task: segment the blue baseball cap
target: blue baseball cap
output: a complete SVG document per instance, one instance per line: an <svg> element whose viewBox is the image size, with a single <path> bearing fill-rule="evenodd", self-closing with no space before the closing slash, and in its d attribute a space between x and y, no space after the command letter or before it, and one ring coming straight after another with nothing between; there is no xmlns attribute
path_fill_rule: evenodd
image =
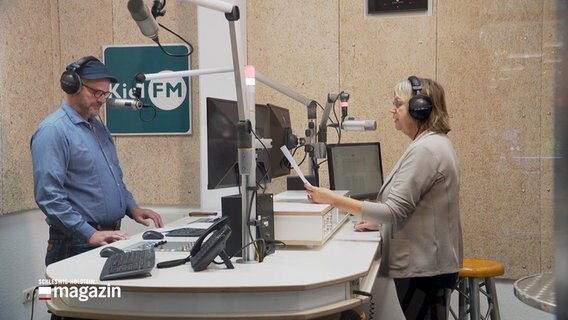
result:
<svg viewBox="0 0 568 320"><path fill-rule="evenodd" d="M85 62L76 72L82 79L93 80L108 79L114 83L118 82L116 78L110 75L106 67L103 63L96 59Z"/></svg>

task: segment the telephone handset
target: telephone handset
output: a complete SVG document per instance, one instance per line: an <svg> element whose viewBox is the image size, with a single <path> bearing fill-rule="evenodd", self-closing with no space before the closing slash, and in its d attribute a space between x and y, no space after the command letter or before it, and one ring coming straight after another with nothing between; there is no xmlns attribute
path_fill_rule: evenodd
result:
<svg viewBox="0 0 568 320"><path fill-rule="evenodd" d="M192 248L191 264L194 271L200 271L206 268L217 256L221 257L228 269L234 269L234 267L225 251L226 242L232 232L231 228L227 225L225 223L220 229L213 232L209 238L207 238L203 244L197 242ZM200 237L200 241L204 239Z"/></svg>
<svg viewBox="0 0 568 320"><path fill-rule="evenodd" d="M229 219L225 216L226 217L221 217L207 228L205 232L198 238L192 247L190 251L190 254L192 257L196 255L200 250L202 246L204 241L210 233L211 233L216 230L220 230L223 226L228 225Z"/></svg>
<svg viewBox="0 0 568 320"><path fill-rule="evenodd" d="M223 260L228 269L233 269L234 267L228 256L224 251L226 242L232 232L228 224L228 217L222 217L214 223L198 238L190 251L190 255L187 258L162 262L157 264L157 268L166 268L184 264L191 261L192 267L195 271L200 271L204 269L219 255Z"/></svg>

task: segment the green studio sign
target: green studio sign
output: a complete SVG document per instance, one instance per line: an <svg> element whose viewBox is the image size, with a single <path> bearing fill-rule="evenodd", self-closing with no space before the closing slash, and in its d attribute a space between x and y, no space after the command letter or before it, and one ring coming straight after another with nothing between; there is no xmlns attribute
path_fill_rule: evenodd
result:
<svg viewBox="0 0 568 320"><path fill-rule="evenodd" d="M145 81L141 91L141 102L146 106L139 110L106 106L106 124L113 135L149 135L172 134L191 134L191 103L190 78L186 77L173 78ZM189 70L190 62L188 57L172 57L165 54L157 45L141 46L134 46L108 46L103 49L104 62L112 75L117 78L118 82L111 84L111 98L122 99L133 99L132 88L136 86L135 77L138 73L150 74ZM178 55L188 52L188 47L184 45L162 45L167 52Z"/></svg>

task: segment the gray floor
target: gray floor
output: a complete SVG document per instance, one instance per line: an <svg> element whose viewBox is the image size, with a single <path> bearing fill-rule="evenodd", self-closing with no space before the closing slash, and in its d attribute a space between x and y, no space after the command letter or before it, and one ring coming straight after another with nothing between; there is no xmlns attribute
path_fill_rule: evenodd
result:
<svg viewBox="0 0 568 320"><path fill-rule="evenodd" d="M552 320L557 318L552 314L538 310L521 302L514 294L513 287L514 280L496 280L496 286L498 297L498 301L500 309L501 320ZM454 293L451 303L453 310L457 310L458 295ZM483 315L487 305L482 296L481 302L482 310Z"/></svg>

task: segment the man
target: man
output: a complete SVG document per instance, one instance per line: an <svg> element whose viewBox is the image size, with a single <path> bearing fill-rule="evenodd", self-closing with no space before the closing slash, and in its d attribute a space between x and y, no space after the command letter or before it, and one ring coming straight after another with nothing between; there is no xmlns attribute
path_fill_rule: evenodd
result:
<svg viewBox="0 0 568 320"><path fill-rule="evenodd" d="M128 238L128 235L120 230L120 221L126 214L140 224L149 225L146 219L151 219L157 228L163 226L160 215L149 209L139 208L123 181L116 150L110 133L98 117L102 105L110 95L109 88L111 82L116 82L115 78L108 74L106 66L95 57L89 56L70 64L62 74L60 84L65 94L59 108L40 123L30 141L33 167L34 191L36 203L46 216L46 221L49 226L49 236L47 252L45 260L46 265L112 242Z"/></svg>

